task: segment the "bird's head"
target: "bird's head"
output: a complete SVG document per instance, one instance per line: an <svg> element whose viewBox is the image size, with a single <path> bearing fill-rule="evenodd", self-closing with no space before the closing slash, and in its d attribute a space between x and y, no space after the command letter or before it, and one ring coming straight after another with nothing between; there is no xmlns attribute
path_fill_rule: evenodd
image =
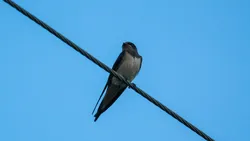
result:
<svg viewBox="0 0 250 141"><path fill-rule="evenodd" d="M133 52L137 52L137 49L135 45L131 42L124 42L122 46L123 51L126 50L124 51Z"/></svg>

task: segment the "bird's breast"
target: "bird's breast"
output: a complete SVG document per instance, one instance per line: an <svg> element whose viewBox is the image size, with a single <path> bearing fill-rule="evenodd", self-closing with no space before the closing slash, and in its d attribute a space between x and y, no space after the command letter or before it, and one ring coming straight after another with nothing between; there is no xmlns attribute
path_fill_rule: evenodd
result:
<svg viewBox="0 0 250 141"><path fill-rule="evenodd" d="M126 55L123 62L120 66L117 71L117 73L121 74L124 78L130 81L132 81L135 77L137 74L140 68L141 58L134 57L131 55L127 53L124 55ZM113 78L113 82L116 83L120 83L120 81L114 77Z"/></svg>

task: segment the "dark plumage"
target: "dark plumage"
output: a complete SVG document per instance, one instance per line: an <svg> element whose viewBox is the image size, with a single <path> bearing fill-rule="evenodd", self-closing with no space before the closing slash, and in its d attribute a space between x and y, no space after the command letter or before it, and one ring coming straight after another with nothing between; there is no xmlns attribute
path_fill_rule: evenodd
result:
<svg viewBox="0 0 250 141"><path fill-rule="evenodd" d="M138 53L136 46L133 43L129 42L125 42L122 46L122 51L118 57L112 68L115 71L120 74L126 79L131 82L133 80L140 70L142 62L142 58ZM93 121L96 121L102 113L106 111L119 97L127 87L127 85L122 82L118 79L114 77L110 74L108 78L108 80L96 105L97 107L98 102L106 89L106 93L95 115L95 120ZM95 110L96 106L94 109Z"/></svg>

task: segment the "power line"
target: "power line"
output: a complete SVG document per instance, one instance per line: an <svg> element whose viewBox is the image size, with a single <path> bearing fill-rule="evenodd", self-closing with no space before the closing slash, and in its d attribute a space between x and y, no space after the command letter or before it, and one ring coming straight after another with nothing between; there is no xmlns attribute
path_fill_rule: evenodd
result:
<svg viewBox="0 0 250 141"><path fill-rule="evenodd" d="M14 2L10 0L5 0L3 1L7 3L11 6L35 22L60 39L67 44L80 53L106 71L110 73L122 81L135 91L154 104L169 114L180 122L182 123L193 131L195 132L206 140L209 141L214 141L214 140L196 127L184 119L176 113L168 108L164 105L152 97L142 90L126 80L119 74L114 71L87 52L68 39L45 23L18 5Z"/></svg>

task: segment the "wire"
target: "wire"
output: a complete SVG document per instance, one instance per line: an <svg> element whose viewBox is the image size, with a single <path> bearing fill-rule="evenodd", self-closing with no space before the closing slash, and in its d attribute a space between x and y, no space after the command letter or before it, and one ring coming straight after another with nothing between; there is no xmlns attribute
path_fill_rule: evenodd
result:
<svg viewBox="0 0 250 141"><path fill-rule="evenodd" d="M178 120L178 121L182 123L193 131L195 132L206 140L209 141L214 141L214 140L196 127L184 119L176 113L165 106L155 99L139 88L124 79L121 75L117 73L113 70L111 69L103 63L98 60L90 54L85 51L78 46L74 43L55 30L45 23L21 7L14 2L10 0L5 0L3 1L7 3L11 6L35 22L60 39L67 44L80 53L106 71L110 73L122 81L135 91L154 104L169 114L174 118Z"/></svg>

